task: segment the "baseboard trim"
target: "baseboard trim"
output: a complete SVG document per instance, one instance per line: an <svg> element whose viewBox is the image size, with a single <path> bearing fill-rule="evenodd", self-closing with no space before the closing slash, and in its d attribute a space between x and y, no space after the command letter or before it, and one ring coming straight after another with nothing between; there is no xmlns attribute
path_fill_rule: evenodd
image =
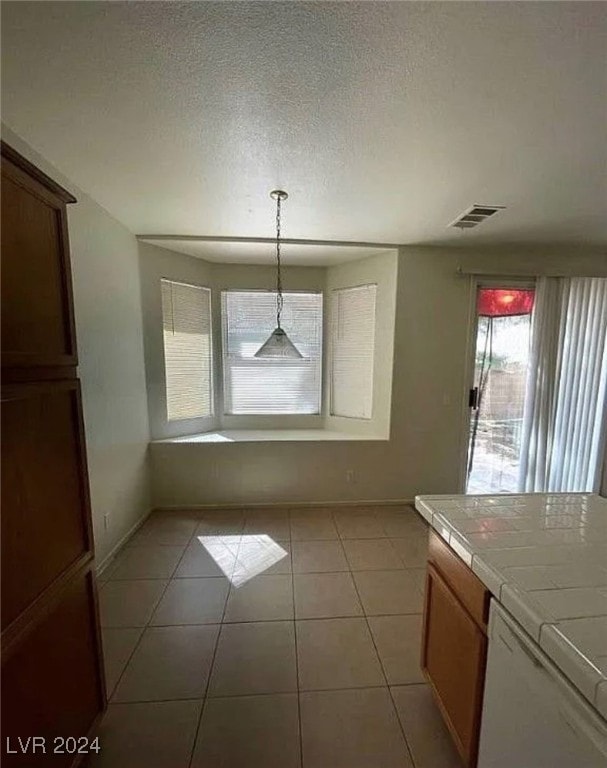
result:
<svg viewBox="0 0 607 768"><path fill-rule="evenodd" d="M382 500L357 500L337 501L291 502L287 501L273 502L257 502L246 504L225 503L221 504L173 505L160 505L155 507L153 511L197 511L241 509L270 508L315 508L331 506L356 507L381 506L393 506L414 505L414 499L387 499Z"/></svg>
<svg viewBox="0 0 607 768"><path fill-rule="evenodd" d="M105 557L105 558L96 565L95 569L97 577L100 577L119 552L128 541L145 522L154 510L150 508L142 516L120 539Z"/></svg>

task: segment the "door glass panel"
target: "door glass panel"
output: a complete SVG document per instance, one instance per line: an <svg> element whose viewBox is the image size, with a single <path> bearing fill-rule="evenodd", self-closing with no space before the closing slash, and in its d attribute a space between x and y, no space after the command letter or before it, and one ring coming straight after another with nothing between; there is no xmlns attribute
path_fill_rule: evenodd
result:
<svg viewBox="0 0 607 768"><path fill-rule="evenodd" d="M477 324L474 381L471 397L471 414L467 472L467 494L513 493L517 491L522 426L529 355L530 330L534 291L529 289L480 288L477 303Z"/></svg>

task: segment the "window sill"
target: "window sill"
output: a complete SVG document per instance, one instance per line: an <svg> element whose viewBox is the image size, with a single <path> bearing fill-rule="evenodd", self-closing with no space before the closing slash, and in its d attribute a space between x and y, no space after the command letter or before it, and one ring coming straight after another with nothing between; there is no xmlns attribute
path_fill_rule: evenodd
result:
<svg viewBox="0 0 607 768"><path fill-rule="evenodd" d="M262 430L246 430L225 430L208 432L152 441L152 444L189 444L212 443L257 442L273 442L277 441L292 442L356 441L385 441L389 438L341 432L325 429L284 429Z"/></svg>

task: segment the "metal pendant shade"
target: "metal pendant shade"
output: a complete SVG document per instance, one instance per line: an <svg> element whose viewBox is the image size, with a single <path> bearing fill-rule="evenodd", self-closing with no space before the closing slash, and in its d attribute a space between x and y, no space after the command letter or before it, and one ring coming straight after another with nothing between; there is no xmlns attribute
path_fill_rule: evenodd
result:
<svg viewBox="0 0 607 768"><path fill-rule="evenodd" d="M276 244L277 274L276 286L277 302L276 327L272 332L269 337L254 355L255 358L266 359L301 359L304 357L290 339L287 334L281 326L281 315L283 307L283 300L281 274L280 236L281 213L281 202L288 197L287 193L281 190L274 190L269 194L277 202L276 223Z"/></svg>
<svg viewBox="0 0 607 768"><path fill-rule="evenodd" d="M277 327L266 341L254 355L257 358L279 358L302 359L303 355L299 351L282 328Z"/></svg>

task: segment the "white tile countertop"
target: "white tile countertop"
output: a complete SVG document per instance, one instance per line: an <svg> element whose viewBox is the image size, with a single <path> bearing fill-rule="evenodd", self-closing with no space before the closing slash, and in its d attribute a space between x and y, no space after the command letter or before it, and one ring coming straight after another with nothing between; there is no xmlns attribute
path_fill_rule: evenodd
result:
<svg viewBox="0 0 607 768"><path fill-rule="evenodd" d="M586 698L607 718L607 499L593 494L523 494L490 496L417 496L415 507L434 529L471 568L498 601L502 604Z"/></svg>

